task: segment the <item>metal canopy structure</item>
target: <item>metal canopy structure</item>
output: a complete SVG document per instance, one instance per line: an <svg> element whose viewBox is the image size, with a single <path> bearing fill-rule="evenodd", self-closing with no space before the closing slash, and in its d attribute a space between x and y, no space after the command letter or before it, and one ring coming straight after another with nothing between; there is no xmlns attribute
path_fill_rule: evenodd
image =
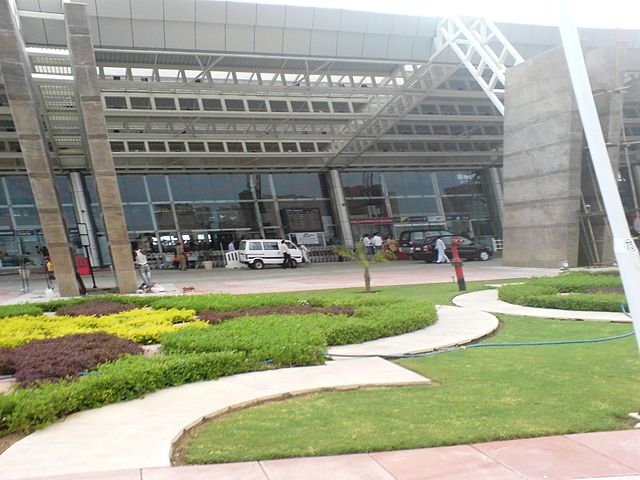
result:
<svg viewBox="0 0 640 480"><path fill-rule="evenodd" d="M501 165L504 70L524 60L518 51L530 55L558 46L559 38L545 27L506 25L500 28L487 20L450 18L442 19L348 12L342 10L283 7L204 0L183 3L165 1L163 14L139 11L129 0L122 5L99 1L89 9L101 94L111 149L118 172L166 171L282 171L458 169ZM17 8L41 104L54 168L59 172L88 169L65 39L63 17L57 6L17 0ZM0 169L15 172L23 170L18 140L12 131L10 111L0 90ZM640 107L631 103L625 121L628 142L640 141ZM638 147L626 149L632 164L638 163ZM631 37L632 46L640 47L638 38Z"/></svg>

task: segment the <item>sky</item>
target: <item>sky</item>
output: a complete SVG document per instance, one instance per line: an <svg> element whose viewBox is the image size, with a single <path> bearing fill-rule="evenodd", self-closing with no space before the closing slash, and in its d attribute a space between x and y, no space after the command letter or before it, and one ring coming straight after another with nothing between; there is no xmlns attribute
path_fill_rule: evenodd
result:
<svg viewBox="0 0 640 480"><path fill-rule="evenodd" d="M547 25L558 25L562 0L246 0L261 3L312 6L332 8L437 17L455 14L460 16L485 17L496 22L506 22ZM581 27L590 27L636 29L640 30L640 0L567 0L569 8L571 23Z"/></svg>

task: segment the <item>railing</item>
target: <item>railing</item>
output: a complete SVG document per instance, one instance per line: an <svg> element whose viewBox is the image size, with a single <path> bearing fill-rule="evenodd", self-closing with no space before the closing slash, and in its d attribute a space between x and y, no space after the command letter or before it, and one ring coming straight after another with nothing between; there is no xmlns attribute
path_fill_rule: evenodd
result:
<svg viewBox="0 0 640 480"><path fill-rule="evenodd" d="M503 249L503 241L502 239L498 239L492 238L492 242L493 250L495 254L501 254Z"/></svg>

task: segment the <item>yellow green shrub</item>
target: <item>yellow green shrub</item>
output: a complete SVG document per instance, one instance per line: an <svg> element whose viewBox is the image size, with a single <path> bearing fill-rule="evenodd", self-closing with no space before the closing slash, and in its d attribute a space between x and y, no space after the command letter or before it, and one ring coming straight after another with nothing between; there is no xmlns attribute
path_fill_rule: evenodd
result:
<svg viewBox="0 0 640 480"><path fill-rule="evenodd" d="M183 309L161 309L157 310L143 309L136 309L129 311L101 317L91 316L76 316L24 315L15 317L5 318L0 321L0 347L7 347L12 348L36 339L52 338L79 333L88 333L101 331L142 344L157 343L161 334L171 332L179 328L182 323L206 327L207 323L194 320L195 311Z"/></svg>

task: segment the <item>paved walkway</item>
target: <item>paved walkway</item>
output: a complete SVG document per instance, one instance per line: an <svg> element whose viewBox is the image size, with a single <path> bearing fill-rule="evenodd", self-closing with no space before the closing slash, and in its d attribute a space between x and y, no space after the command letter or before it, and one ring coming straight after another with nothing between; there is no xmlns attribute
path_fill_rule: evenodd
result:
<svg viewBox="0 0 640 480"><path fill-rule="evenodd" d="M609 322L622 322L627 323L631 322L631 318L621 312L603 312L575 311L529 307L511 304L498 299L498 293L497 289L489 289L460 295L453 300L454 304L461 307L478 309L487 312L545 318L577 320L602 321Z"/></svg>
<svg viewBox="0 0 640 480"><path fill-rule="evenodd" d="M304 458L205 466L169 467L171 444L185 429L206 417L262 400L333 388L352 388L367 385L429 384L428 379L376 356L425 351L465 343L490 333L497 327L497 319L483 310L493 311L486 299L474 308L474 293L456 297L457 307L439 307L437 324L422 331L354 346L331 348L330 353L344 360L329 362L325 365L250 373L163 390L139 399L73 415L61 422L28 436L0 455L0 479L178 480L215 479L277 480L300 479L361 479L380 480L439 479L564 479L613 478L640 479L640 430L570 435L449 447L328 457ZM330 268L296 272L302 283L321 283L308 277ZM407 270L395 273L395 280L401 282L416 264L407 263ZM428 270L435 272L434 279L449 274L441 265ZM371 355L363 358L339 357L352 354ZM4 302L15 303L15 298L5 294ZM335 286L335 271L326 281ZM394 281L390 269L385 276L385 281ZM520 270L504 277L525 276ZM486 280L497 279L489 273Z"/></svg>

